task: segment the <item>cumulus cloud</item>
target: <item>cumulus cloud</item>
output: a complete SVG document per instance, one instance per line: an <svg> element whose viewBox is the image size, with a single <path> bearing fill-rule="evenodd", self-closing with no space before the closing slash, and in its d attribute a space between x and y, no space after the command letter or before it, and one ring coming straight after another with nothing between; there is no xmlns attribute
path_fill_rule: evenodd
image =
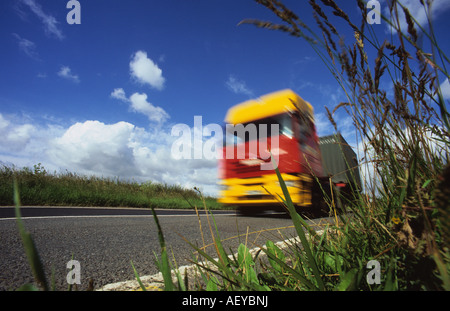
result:
<svg viewBox="0 0 450 311"><path fill-rule="evenodd" d="M134 132L134 127L131 123L124 122L108 125L98 121L87 121L83 123L77 123L69 127L62 136L52 140L48 151L50 158L57 164L90 173L100 173L108 175L131 176L137 173L133 157L133 151L130 145L131 134Z"/></svg>
<svg viewBox="0 0 450 311"><path fill-rule="evenodd" d="M132 94L128 99L126 96L125 91L121 88L115 88L111 94L111 97L120 100L129 104L132 111L143 114L148 118L150 122L154 122L160 124L164 123L170 117L166 111L162 107L155 106L147 101L148 97L145 93L137 93Z"/></svg>
<svg viewBox="0 0 450 311"><path fill-rule="evenodd" d="M422 4L417 0L402 0L401 2L409 11L412 17L423 27L427 25L428 23L426 12ZM431 13L432 17L436 18L444 12L450 9L450 1L446 0L433 0L431 8ZM399 15L400 26L403 32L406 32L408 26L407 25L405 17L403 10L399 7L398 11ZM390 16L389 7L388 3L384 3L384 13L386 16ZM389 32L393 31L392 27L388 26L388 30Z"/></svg>
<svg viewBox="0 0 450 311"><path fill-rule="evenodd" d="M151 59L147 57L147 53L143 51L137 51L132 57L130 64L130 74L137 81L143 84L147 84L152 87L161 90L164 85L165 79L162 75L162 71ZM164 123L170 117L166 111L163 108L156 106L149 102L147 94L135 92L128 99L123 88L116 88L110 95L111 97L129 104L130 108L133 112L140 113L146 116L150 122L154 122L160 124Z"/></svg>
<svg viewBox="0 0 450 311"><path fill-rule="evenodd" d="M52 138L61 134L63 129L62 127L54 123L43 126L38 124L28 117L0 113L0 163L9 163L21 167L26 166L30 167L38 163L47 163L46 168L51 169L55 169L48 160L46 153L49 143Z"/></svg>
<svg viewBox="0 0 450 311"><path fill-rule="evenodd" d="M152 87L159 90L163 89L165 81L165 79L162 75L162 71L151 59L147 57L147 53L143 51L137 51L132 57L130 64L130 75L134 78L139 82L143 84L147 84Z"/></svg>
<svg viewBox="0 0 450 311"><path fill-rule="evenodd" d="M147 116L150 121L161 123L165 122L169 117L169 116L161 107L157 107L153 105L147 101L147 94L133 93L129 99L131 103L131 108L135 111L143 114Z"/></svg>
<svg viewBox="0 0 450 311"><path fill-rule="evenodd" d="M32 134L35 129L33 125L29 124L15 124L10 121L0 114L0 146L3 152L15 152L23 150L30 140Z"/></svg>
<svg viewBox="0 0 450 311"><path fill-rule="evenodd" d="M126 178L141 181L148 180L170 184L177 184L184 187L191 187L195 186L203 188L207 194L216 194L217 172L215 160L176 160L172 155L171 147L176 137L171 136L168 130L162 129L157 129L153 131L148 131L127 122L120 122L113 124L107 124L97 121L88 121L81 123L77 123L68 128L63 134L53 139L49 145L47 153L52 161L59 167L88 174Z"/></svg>
<svg viewBox="0 0 450 311"><path fill-rule="evenodd" d="M80 82L79 76L72 73L70 68L66 66L62 66L57 74L58 76L71 81L78 83Z"/></svg>
<svg viewBox="0 0 450 311"><path fill-rule="evenodd" d="M64 38L63 32L59 29L58 24L59 24L55 17L47 13L42 9L41 5L34 0L22 0L18 3L26 5L39 19L42 23L44 27L45 33L50 36L52 36L60 40ZM25 14L17 8L20 14Z"/></svg>
<svg viewBox="0 0 450 311"><path fill-rule="evenodd" d="M244 81L239 80L234 76L232 75L231 74L226 82L226 85L233 93L246 95L249 97L254 97L254 95L253 91L249 89Z"/></svg>
<svg viewBox="0 0 450 311"><path fill-rule="evenodd" d="M109 177L115 177L142 182L148 181L179 185L188 188L197 187L203 190L205 194L217 195L217 159L176 159L172 154L172 145L178 137L171 135L171 129L163 127L159 128L145 129L124 121L111 124L107 124L96 120L75 123L68 126L62 126L47 118L47 123L43 125L28 117L20 117L13 115L0 114L0 163L25 167L31 167L39 162L49 171L68 171L82 174Z"/></svg>

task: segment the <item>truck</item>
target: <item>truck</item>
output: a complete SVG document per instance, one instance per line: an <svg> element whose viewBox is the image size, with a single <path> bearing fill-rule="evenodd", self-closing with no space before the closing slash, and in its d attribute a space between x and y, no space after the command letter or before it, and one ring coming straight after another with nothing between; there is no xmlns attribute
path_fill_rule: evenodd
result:
<svg viewBox="0 0 450 311"><path fill-rule="evenodd" d="M293 202L299 212L326 209L325 196L330 197L332 189L346 193L361 190L361 183L356 154L339 133L319 138L317 134L314 118L314 110L311 104L289 89L284 89L244 102L229 108L225 118L225 133L219 161L219 185L220 189L218 201L225 205L236 206L241 214L253 214L268 210L280 210L283 193L275 171L277 167L286 185Z"/></svg>

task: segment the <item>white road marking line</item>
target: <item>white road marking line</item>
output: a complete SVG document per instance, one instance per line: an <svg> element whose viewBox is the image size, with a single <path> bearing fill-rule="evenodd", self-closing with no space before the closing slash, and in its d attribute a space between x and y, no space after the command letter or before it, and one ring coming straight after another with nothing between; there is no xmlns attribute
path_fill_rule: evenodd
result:
<svg viewBox="0 0 450 311"><path fill-rule="evenodd" d="M140 217L142 218L149 217L153 218L153 215L76 215L74 216L32 216L28 217L26 216L22 216L21 219L26 219L30 220L35 219L55 219L76 218L116 218L120 217L125 218L123 217L135 218ZM165 217L197 217L197 214L177 214L173 215L157 215L158 218ZM214 214L214 217L221 216L233 216L237 214L231 213L229 214ZM5 220L17 220L13 217L11 218L0 218L0 221ZM199 215L205 217L207 214L201 214Z"/></svg>

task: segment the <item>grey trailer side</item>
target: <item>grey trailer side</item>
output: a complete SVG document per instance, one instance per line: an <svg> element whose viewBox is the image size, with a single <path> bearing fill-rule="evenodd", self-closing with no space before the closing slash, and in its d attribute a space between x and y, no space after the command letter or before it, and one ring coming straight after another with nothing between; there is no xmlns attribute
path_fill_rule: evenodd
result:
<svg viewBox="0 0 450 311"><path fill-rule="evenodd" d="M357 156L353 149L347 143L340 133L332 135L326 136L319 138L319 145L322 157L322 165L326 176L331 177L332 182L336 184L343 183L356 187L361 191L361 181Z"/></svg>

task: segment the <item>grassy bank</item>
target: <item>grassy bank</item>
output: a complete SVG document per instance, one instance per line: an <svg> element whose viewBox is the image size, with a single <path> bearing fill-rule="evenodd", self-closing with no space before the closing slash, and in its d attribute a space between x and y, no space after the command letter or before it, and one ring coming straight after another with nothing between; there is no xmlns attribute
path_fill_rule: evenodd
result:
<svg viewBox="0 0 450 311"><path fill-rule="evenodd" d="M69 172L61 173L49 173L39 164L32 169L27 168L17 169L4 166L0 168L0 205L13 205L13 179L16 178L19 186L22 205L57 206L88 206L131 207L178 208L184 209L204 205L197 191L183 188L179 186L148 182L142 183L120 180L116 178L104 178L92 176L84 176ZM212 197L205 197L206 205L212 209L220 209L223 207Z"/></svg>

